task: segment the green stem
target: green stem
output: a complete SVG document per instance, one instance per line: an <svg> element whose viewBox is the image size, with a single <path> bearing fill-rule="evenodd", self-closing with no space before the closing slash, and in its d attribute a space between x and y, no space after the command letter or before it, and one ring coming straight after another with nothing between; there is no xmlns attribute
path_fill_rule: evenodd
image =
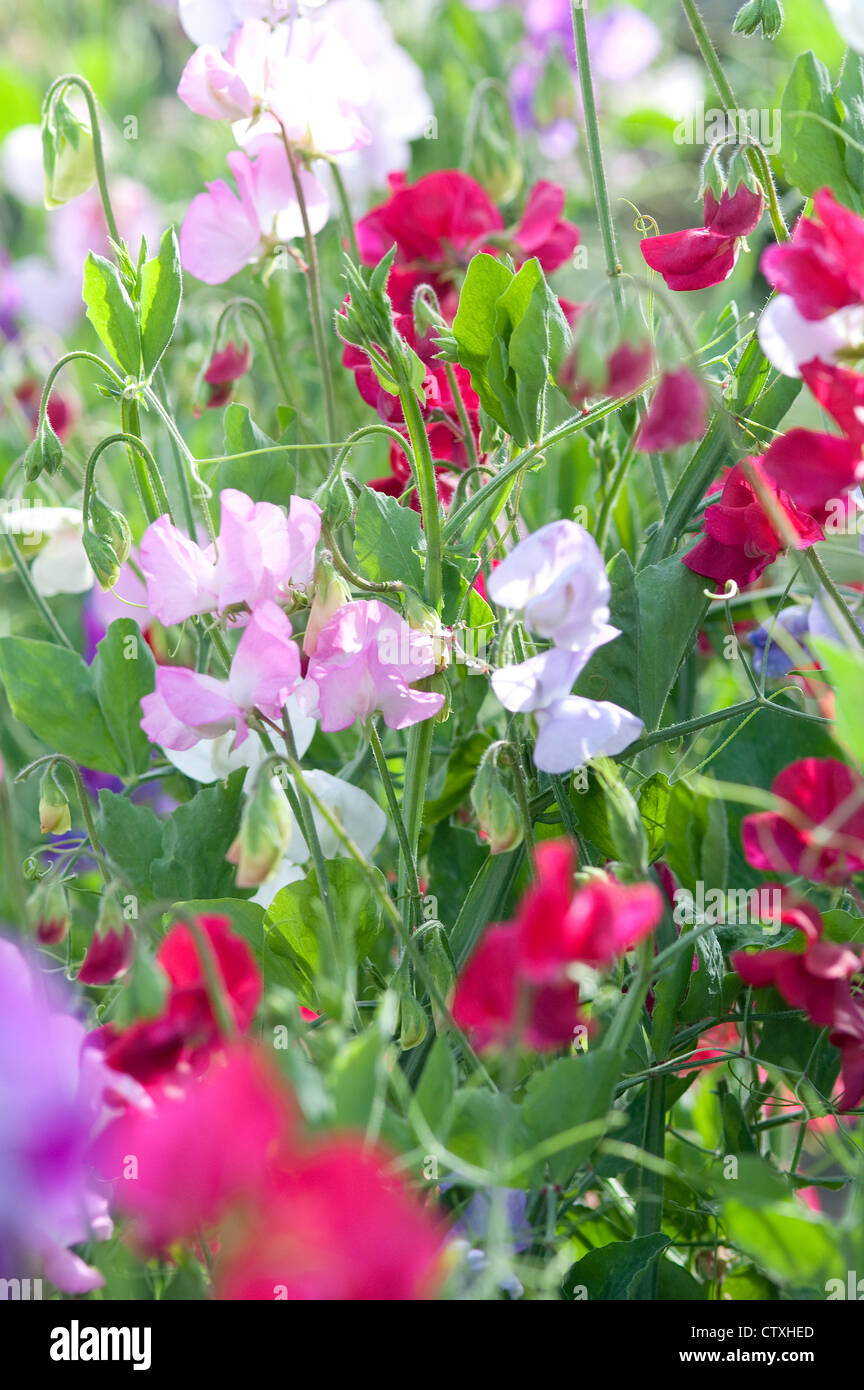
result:
<svg viewBox="0 0 864 1390"><path fill-rule="evenodd" d="M605 174L596 105L591 74L587 29L587 4L580 0L572 0L571 8L573 29L577 60L577 67L584 117L586 141L594 196L608 274L612 281L615 300L619 312L623 309L622 270L618 255L615 231Z"/></svg>
<svg viewBox="0 0 864 1390"><path fill-rule="evenodd" d="M380 737L374 722L370 719L368 729L370 742L400 846L402 857L406 867L406 873L415 925L419 924L422 916L422 895L417 870L416 862Z"/></svg>
<svg viewBox="0 0 864 1390"><path fill-rule="evenodd" d="M148 495L152 502L152 515L148 510L147 519L151 522L162 514L171 515L167 494L158 466L152 453L138 436L132 433L118 432L101 440L92 451L85 466L82 502L82 512L85 528L88 524L90 501L94 483L95 465L100 455L113 443L126 443L130 453L138 455L143 463L148 484Z"/></svg>
<svg viewBox="0 0 864 1390"><path fill-rule="evenodd" d="M422 818L432 745L434 720L428 719L411 726L408 736L403 787L402 814L407 836L407 847L400 846L398 873L398 892L402 906L403 922L409 925L411 913L411 876L416 870L417 854L422 824Z"/></svg>
<svg viewBox="0 0 864 1390"><path fill-rule="evenodd" d="M338 162L334 159L330 159L329 162L337 194L352 261L357 265L361 265L361 260L354 221L347 192Z"/></svg>
<svg viewBox="0 0 864 1390"><path fill-rule="evenodd" d="M149 522L156 520L160 513L159 507L152 484L149 468L138 446L140 442L140 415L137 401L124 401L121 406L121 421L123 429L123 437L128 441L134 439L136 447L129 443L127 449L136 486L145 516Z"/></svg>
<svg viewBox="0 0 864 1390"><path fill-rule="evenodd" d="M479 468L479 459L473 433L464 403L463 397L452 364L446 362L445 371L449 387L454 402L462 431L468 462L470 468Z"/></svg>
<svg viewBox="0 0 864 1390"><path fill-rule="evenodd" d="M682 0L682 5L701 55L726 112L735 114L739 108L735 94L726 76L695 0ZM779 243L789 240L789 233L779 205L769 162L761 146L749 144L746 151L747 158L765 194L775 235Z"/></svg>
<svg viewBox="0 0 864 1390"><path fill-rule="evenodd" d="M307 266L305 277L309 302L310 320L321 379L324 400L327 434L329 439L335 439L337 434L332 374L327 348L322 306L320 275L316 242L309 220L305 196L295 154L283 126L281 132L303 227Z"/></svg>
<svg viewBox="0 0 864 1390"><path fill-rule="evenodd" d="M443 589L442 564L442 538L441 515L434 464L427 433L415 392L402 367L400 361L391 364L395 371L400 400L413 449L426 545L425 594L427 601L437 612L440 608Z"/></svg>
<svg viewBox="0 0 864 1390"><path fill-rule="evenodd" d="M314 867L319 891L324 907L331 938L331 953L334 964L339 960L341 936L323 853L314 818L305 780L295 776L296 790L296 807L292 807L299 821ZM282 733L290 767L300 767L292 725L286 711L282 725ZM286 793L290 798L291 788L286 786Z"/></svg>
<svg viewBox="0 0 864 1390"><path fill-rule="evenodd" d="M114 242L119 244L121 239L113 211L108 188L100 124L95 95L91 86L83 77L77 74L69 74L57 78L50 87L43 102L43 118L56 91L70 85L77 86L83 93L88 109L91 127L95 172L104 214L109 235Z"/></svg>
<svg viewBox="0 0 864 1390"><path fill-rule="evenodd" d="M842 594L828 574L821 559L815 548L811 546L801 554L801 559L805 567L809 569L815 582L827 592L833 605L836 609L841 623L845 625L852 640L852 645L864 649L864 635Z"/></svg>
<svg viewBox="0 0 864 1390"><path fill-rule="evenodd" d="M637 424L629 441L609 482L601 507L595 533L595 539L600 551L604 549L613 509L617 501L634 458Z"/></svg>

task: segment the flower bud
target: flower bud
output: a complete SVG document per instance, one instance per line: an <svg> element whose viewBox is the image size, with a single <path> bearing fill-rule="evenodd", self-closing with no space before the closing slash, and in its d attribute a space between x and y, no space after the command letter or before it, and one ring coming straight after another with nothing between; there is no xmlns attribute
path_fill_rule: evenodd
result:
<svg viewBox="0 0 864 1390"><path fill-rule="evenodd" d="M53 771L50 767L42 779L40 789L39 812L41 830L43 834L63 835L71 829L69 801L56 779Z"/></svg>
<svg viewBox="0 0 864 1390"><path fill-rule="evenodd" d="M492 101L497 89L489 86L479 104L472 134L466 169L484 188L493 202L507 204L517 196L523 183L523 169L518 153L517 141L508 99L501 89L497 90L498 101Z"/></svg>
<svg viewBox="0 0 864 1390"><path fill-rule="evenodd" d="M44 945L55 945L64 940L68 933L70 924L69 906L66 890L59 879L52 874L40 880L27 900L26 907L27 921L40 943Z"/></svg>
<svg viewBox="0 0 864 1390"><path fill-rule="evenodd" d="M748 35L752 34L761 26L763 38L774 39L780 31L785 16L780 0L749 0L738 12L733 24L733 32Z"/></svg>
<svg viewBox="0 0 864 1390"><path fill-rule="evenodd" d="M252 360L251 350L248 343L244 344L242 349L238 348L233 341L229 341L223 349L214 352L203 379L209 388L208 398L206 402L207 408L219 408L228 404L232 398L234 384L248 371Z"/></svg>
<svg viewBox="0 0 864 1390"><path fill-rule="evenodd" d="M120 885L116 882L107 886L103 893L94 933L77 978L82 984L93 985L108 984L121 975L130 967L134 954L134 935L123 914L123 897Z"/></svg>
<svg viewBox="0 0 864 1390"><path fill-rule="evenodd" d="M131 547L131 532L124 515L111 508L95 490L90 498L89 511L90 525L86 527L82 538L87 557L102 588L109 591L116 583L122 566L128 557Z"/></svg>
<svg viewBox="0 0 864 1390"><path fill-rule="evenodd" d="M442 672L450 666L451 652L451 643L450 630L443 624L439 615L427 605L411 590L406 590L404 597L405 618L412 630L426 633L432 638L433 655L437 672ZM435 689L447 690L444 685Z"/></svg>
<svg viewBox="0 0 864 1390"><path fill-rule="evenodd" d="M470 798L477 819L479 835L487 841L492 854L508 851L522 843L524 828L517 801L513 791L512 776L505 771L502 755L509 745L500 742L491 745L484 754L471 789Z"/></svg>
<svg viewBox="0 0 864 1390"><path fill-rule="evenodd" d="M62 96L51 104L43 120L42 131L44 178L44 199L47 209L56 208L70 201L91 187L96 177L92 135L90 129L77 118Z"/></svg>
<svg viewBox="0 0 864 1390"><path fill-rule="evenodd" d="M322 511L322 530L326 528L333 530L348 522L352 515L354 508L352 498L345 481L341 474L325 481L314 494L314 500Z"/></svg>
<svg viewBox="0 0 864 1390"><path fill-rule="evenodd" d="M411 993L402 994L399 1001L399 1015L400 1045L403 1051L409 1050L419 1045L424 1039L428 1031L428 1018L423 1007Z"/></svg>
<svg viewBox="0 0 864 1390"><path fill-rule="evenodd" d="M24 454L23 462L25 477L28 482L35 481L43 471L52 476L58 472L63 460L63 447L46 414L33 440Z"/></svg>
<svg viewBox="0 0 864 1390"><path fill-rule="evenodd" d="M303 643L303 652L307 657L313 655L317 647L319 635L322 629L334 614L351 599L351 592L349 587L336 571L330 559L325 555L318 560L315 572L315 592L310 611Z"/></svg>
<svg viewBox="0 0 864 1390"><path fill-rule="evenodd" d="M294 826L294 819L285 794L277 780L266 773L258 777L244 805L239 831L226 856L227 861L237 866L236 884L239 888L256 887L271 878L280 865L289 844Z"/></svg>

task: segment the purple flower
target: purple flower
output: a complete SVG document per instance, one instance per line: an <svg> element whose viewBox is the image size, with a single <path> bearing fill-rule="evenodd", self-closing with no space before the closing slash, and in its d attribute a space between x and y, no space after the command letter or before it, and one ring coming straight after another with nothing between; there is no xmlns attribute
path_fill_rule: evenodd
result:
<svg viewBox="0 0 864 1390"><path fill-rule="evenodd" d="M101 1286L103 1278L68 1247L95 1239L107 1239L112 1229L105 1199L91 1184L87 1158L91 1135L102 1110L109 1077L99 1052L85 1045L85 1027L51 998L50 983L13 943L0 939L0 1278L28 1277L35 1267L62 1290L79 1294ZM115 1091L122 1081L116 1074L109 1074Z"/></svg>

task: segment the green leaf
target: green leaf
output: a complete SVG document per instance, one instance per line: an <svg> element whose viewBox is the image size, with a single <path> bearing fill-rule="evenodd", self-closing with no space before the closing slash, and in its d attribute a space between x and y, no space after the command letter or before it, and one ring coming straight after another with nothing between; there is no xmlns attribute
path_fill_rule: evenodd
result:
<svg viewBox="0 0 864 1390"><path fill-rule="evenodd" d="M207 897L243 896L244 890L235 888L235 869L226 862L225 856L239 829L242 793L246 769L237 769L226 782L203 788L189 801L176 809L165 823L162 856L152 864L152 882L156 897L175 902Z"/></svg>
<svg viewBox="0 0 864 1390"><path fill-rule="evenodd" d="M853 651L820 638L812 638L812 643L834 686L836 703L835 714L835 727L838 740L864 771L864 726L861 719L861 711L864 704L864 660L860 651Z"/></svg>
<svg viewBox="0 0 864 1390"><path fill-rule="evenodd" d="M90 251L84 265L83 298L87 308L87 315L103 343L119 364L130 375L138 379L141 365L141 347L136 312L115 266L105 258Z"/></svg>
<svg viewBox="0 0 864 1390"><path fill-rule="evenodd" d="M591 1302L600 1301L627 1300L636 1281L660 1256L671 1243L671 1238L661 1232L633 1238L625 1242L614 1242L591 1251L572 1266L565 1277L562 1288L563 1297L568 1300L585 1297Z"/></svg>
<svg viewBox="0 0 864 1390"><path fill-rule="evenodd" d="M658 729L667 699L683 662L690 653L709 602L702 591L706 581L683 565L680 556L675 555L637 572L636 587L639 601L640 657L638 672L639 704L638 711L648 732Z"/></svg>
<svg viewBox="0 0 864 1390"><path fill-rule="evenodd" d="M173 227L169 227L162 235L158 256L146 262L142 270L139 313L143 370L146 377L151 377L172 338L176 324L182 295L182 277L177 239Z"/></svg>
<svg viewBox="0 0 864 1390"><path fill-rule="evenodd" d="M727 1236L732 1244L755 1260L760 1270L776 1281L798 1290L818 1290L823 1297L826 1281L833 1277L846 1278L846 1260L827 1218L808 1217L790 1203L757 1209L748 1203L734 1199L724 1203L724 1216Z"/></svg>
<svg viewBox="0 0 864 1390"><path fill-rule="evenodd" d="M425 545L419 514L411 508L399 505L398 499L365 487L358 500L355 519L354 549L357 562L363 573L374 582L400 580L421 593L423 586L423 565L420 557Z"/></svg>
<svg viewBox="0 0 864 1390"><path fill-rule="evenodd" d="M430 1129L440 1138L445 1139L458 1079L456 1066L446 1037L440 1036L435 1039L426 1061L415 1094L416 1101Z"/></svg>
<svg viewBox="0 0 864 1390"><path fill-rule="evenodd" d="M152 900L151 867L162 851L163 825L149 805L132 803L128 797L105 789L99 793L99 810L96 822L97 837L109 858L117 867L138 897L148 901Z"/></svg>
<svg viewBox="0 0 864 1390"><path fill-rule="evenodd" d="M539 1144L564 1132L605 1116L611 1107L613 1086L618 1076L619 1060L615 1055L600 1050L562 1058L534 1073L528 1083L522 1105L522 1113L533 1144ZM575 1171L584 1164L599 1141L600 1135L573 1143L547 1159L552 1182L564 1188Z"/></svg>
<svg viewBox="0 0 864 1390"><path fill-rule="evenodd" d="M543 404L552 371L557 367L570 334L556 296L551 293L537 259L527 260L516 274L487 253L479 253L469 265L453 327L459 361L468 370L483 409L523 447L539 438Z"/></svg>
<svg viewBox="0 0 864 1390"><path fill-rule="evenodd" d="M391 1050L386 1048L380 1030L372 1026L361 1036L353 1039L341 1049L331 1068L330 1077L334 1109L332 1119L336 1127L365 1130L368 1125L379 1088L386 1083L384 1066Z"/></svg>
<svg viewBox="0 0 864 1390"><path fill-rule="evenodd" d="M99 644L91 669L96 694L106 723L123 760L125 775L134 776L147 771L152 757L152 745L140 726L141 714L140 699L153 690L155 682L153 656L137 624L130 618L120 618L111 623L105 636Z"/></svg>
<svg viewBox="0 0 864 1390"><path fill-rule="evenodd" d="M295 881L279 891L266 914L266 927L282 937L305 974L312 979L319 977L332 981L339 979L338 962L328 961L322 955L324 911L314 868L310 868L303 879ZM357 962L362 961L372 948L381 928L382 911L380 901L369 885L367 874L352 860L334 858L326 861L327 880L336 915ZM387 884L382 873L376 867L373 871L383 888Z"/></svg>
<svg viewBox="0 0 864 1390"><path fill-rule="evenodd" d="M665 774L658 772L651 775L643 784L640 791L638 803L640 815L648 836L649 861L652 863L662 855L665 842L666 817L671 791L669 783Z"/></svg>
<svg viewBox="0 0 864 1390"><path fill-rule="evenodd" d="M640 715L638 683L641 638L639 600L634 569L626 552L621 550L611 560L608 567L608 576L611 588L610 607L610 623L620 629L621 635L598 649L575 684L575 693L591 699L612 701L635 714Z"/></svg>
<svg viewBox="0 0 864 1390"><path fill-rule="evenodd" d="M845 203L852 191L855 204L859 202L848 181L844 159L845 147L839 136L822 122L827 121L831 126L840 127L839 112L828 70L810 51L798 57L788 80L781 103L781 129L782 133L780 157L788 181L808 196L829 185Z"/></svg>
<svg viewBox="0 0 864 1390"><path fill-rule="evenodd" d="M0 638L0 673L13 714L54 750L89 768L116 774L123 771L124 762L115 745L98 701L91 671L77 653L51 643L32 639L5 636Z"/></svg>
<svg viewBox="0 0 864 1390"><path fill-rule="evenodd" d="M218 490L234 488L244 492L255 501L266 501L279 505L288 506L294 491L296 471L284 444L293 442L296 412L287 407L280 409L280 421L283 431L279 441L275 441L255 424L247 407L236 401L227 406L223 418L225 454L252 454L248 457L225 460L218 469ZM251 453L267 449L267 453Z"/></svg>

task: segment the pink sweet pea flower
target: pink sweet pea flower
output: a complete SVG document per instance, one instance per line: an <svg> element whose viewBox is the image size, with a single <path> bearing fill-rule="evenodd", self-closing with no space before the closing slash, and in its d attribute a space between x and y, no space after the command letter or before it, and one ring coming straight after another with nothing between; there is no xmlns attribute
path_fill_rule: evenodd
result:
<svg viewBox="0 0 864 1390"><path fill-rule="evenodd" d="M180 237L181 261L184 269L207 284L223 283L253 261L303 233L304 229L285 150L275 139L259 143L254 160L238 150L226 156L236 181L239 198L222 179L208 184L208 192L195 196L185 216ZM330 203L325 189L313 175L303 168L298 172L305 196L311 229L318 233L327 222Z"/></svg>
<svg viewBox="0 0 864 1390"><path fill-rule="evenodd" d="M308 669L307 680L299 695L309 711L316 705L324 732L334 732L348 727L358 719L365 720L380 709L386 726L398 730L436 715L443 706L444 694L411 689L410 682L432 675L436 667L433 639L428 633L410 628L403 618L378 600L360 600L344 604L321 630Z"/></svg>
<svg viewBox="0 0 864 1390"><path fill-rule="evenodd" d="M665 452L673 450L684 444L701 438L707 428L708 392L703 382L685 365L677 370L664 373L651 400L648 410L641 424L635 445L637 452Z"/></svg>
<svg viewBox="0 0 864 1390"><path fill-rule="evenodd" d="M864 460L861 453L861 441L797 427L774 439L761 460L763 471L801 508L823 524L830 503L847 493L864 479Z"/></svg>
<svg viewBox="0 0 864 1390"><path fill-rule="evenodd" d="M740 239L750 234L759 222L763 207L762 196L741 182L733 194L724 188L719 203L710 189L705 192L703 227L643 239L640 244L644 259L650 268L660 273L669 289L677 291L691 291L710 287L727 279L736 262Z"/></svg>
<svg viewBox="0 0 864 1390"><path fill-rule="evenodd" d="M864 778L852 768L836 759L804 758L787 767L774 779L772 793L788 805L777 811L761 812L744 817L741 828L744 853L749 863L761 870L802 875L814 882L842 883L853 873L864 871Z"/></svg>
<svg viewBox="0 0 864 1390"><path fill-rule="evenodd" d="M470 1033L480 1051L514 1042L522 1019L521 1041L536 1051L558 1050L572 1041L580 1020L578 985L565 978L534 987L520 968L519 928L514 924L496 924L487 929L460 975L454 996L452 1010L455 1021Z"/></svg>
<svg viewBox="0 0 864 1390"><path fill-rule="evenodd" d="M178 96L194 113L214 119L237 120L252 116L266 100L271 83L284 56L285 30L274 30L262 19L247 19L232 36L223 56L217 47L210 45L200 46L186 64L178 86Z"/></svg>
<svg viewBox="0 0 864 1390"><path fill-rule="evenodd" d="M189 749L202 738L216 738L232 729L236 730L235 747L244 742L248 734L247 717L255 707L273 719L280 718L283 705L300 681L300 657L288 618L277 605L268 599L256 606L238 644L227 681L181 667L158 666L155 691L140 700L144 716L140 725L152 742L171 749Z"/></svg>
<svg viewBox="0 0 864 1390"><path fill-rule="evenodd" d="M562 217L565 201L564 189L560 185L541 179L530 190L524 211L512 237L526 258L536 257L548 274L565 263L581 240L579 228Z"/></svg>
<svg viewBox="0 0 864 1390"><path fill-rule="evenodd" d="M864 302L864 219L838 203L830 189L819 190L814 198L814 219L800 218L790 241L782 245L771 245L762 256L761 267L766 278L780 294L791 297L799 313L807 320L814 321L827 318L839 310Z"/></svg>
<svg viewBox="0 0 864 1390"><path fill-rule="evenodd" d="M207 612L223 612L230 607L244 603L251 608L264 600L274 600L288 593L288 587L309 584L314 572L314 553L320 534L320 508L314 502L293 495L287 518L282 508L267 502L254 503L245 493L227 488L220 494L221 524L218 542L203 549L177 529L166 515L158 518L146 531L140 546L141 566L147 583L148 603L155 616L167 626Z"/></svg>

